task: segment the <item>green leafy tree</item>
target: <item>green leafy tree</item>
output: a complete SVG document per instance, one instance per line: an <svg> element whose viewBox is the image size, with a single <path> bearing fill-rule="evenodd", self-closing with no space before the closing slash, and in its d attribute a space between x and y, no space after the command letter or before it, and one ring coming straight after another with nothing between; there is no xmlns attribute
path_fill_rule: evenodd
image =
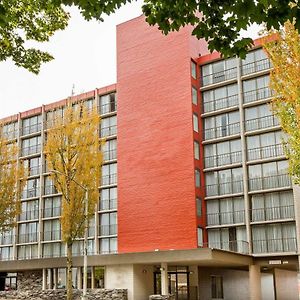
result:
<svg viewBox="0 0 300 300"><path fill-rule="evenodd" d="M285 145L286 153L289 159L289 164L290 172L296 184L300 184L300 76L300 36L293 23L287 21L283 29L279 31L273 31L270 33L275 34L276 39L271 42L266 41L265 48L268 53L273 66L273 71L271 72L270 83L272 89L274 93L274 99L272 103L273 109L279 119L283 129L287 134Z"/></svg>
<svg viewBox="0 0 300 300"><path fill-rule="evenodd" d="M55 31L65 29L68 22L69 16L59 5L55 4L48 0L0 0L0 61L4 61L11 58L17 66L23 67L36 74L39 72L41 64L49 61L54 58L48 53L32 47L28 47L28 41L43 42L48 41Z"/></svg>

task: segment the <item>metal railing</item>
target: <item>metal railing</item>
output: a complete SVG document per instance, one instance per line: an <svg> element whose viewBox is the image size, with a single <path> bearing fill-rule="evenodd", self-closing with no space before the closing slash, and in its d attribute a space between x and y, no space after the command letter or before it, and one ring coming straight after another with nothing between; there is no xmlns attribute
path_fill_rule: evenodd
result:
<svg viewBox="0 0 300 300"><path fill-rule="evenodd" d="M225 70L202 76L202 86L204 86L217 83L231 79L233 79L237 77L237 67L233 67Z"/></svg>
<svg viewBox="0 0 300 300"><path fill-rule="evenodd" d="M289 238L272 239L262 240L254 240L252 241L253 247L253 253L266 253L287 252L297 252L297 241L296 237L293 237Z"/></svg>
<svg viewBox="0 0 300 300"><path fill-rule="evenodd" d="M117 183L117 173L113 174L107 175L102 176L101 182L101 186L110 185L118 184Z"/></svg>
<svg viewBox="0 0 300 300"><path fill-rule="evenodd" d="M50 231L44 231L43 234L43 240L46 241L60 240L61 238L61 230L54 230Z"/></svg>
<svg viewBox="0 0 300 300"><path fill-rule="evenodd" d="M246 131L250 131L267 128L270 127L279 126L279 122L277 118L273 115L268 115L270 116L259 117L261 118L256 118L245 121L245 129Z"/></svg>
<svg viewBox="0 0 300 300"><path fill-rule="evenodd" d="M19 216L19 221L24 221L29 220L38 219L39 214L39 210L37 209L33 210L30 210L22 211L20 215Z"/></svg>
<svg viewBox="0 0 300 300"><path fill-rule="evenodd" d="M260 100L269 98L273 96L273 94L269 87L264 87L262 88L257 89L250 91L248 91L243 93L244 103L249 103L254 102Z"/></svg>
<svg viewBox="0 0 300 300"><path fill-rule="evenodd" d="M249 161L268 158L273 157L283 156L284 154L283 144L276 144L275 145L271 145L263 147L254 148L252 149L248 149L247 154L248 161Z"/></svg>
<svg viewBox="0 0 300 300"><path fill-rule="evenodd" d="M209 241L208 243L204 243L203 247L225 250L239 253L248 254L249 252L249 244L247 241L239 240L236 240L232 241Z"/></svg>
<svg viewBox="0 0 300 300"><path fill-rule="evenodd" d="M222 212L214 213L207 213L207 225L209 226L218 225L235 224L240 223L244 223L245 221L245 211L243 210L239 211Z"/></svg>
<svg viewBox="0 0 300 300"><path fill-rule="evenodd" d="M117 159L117 151L116 149L112 149L114 150L104 151L102 153L104 162L105 161L107 161Z"/></svg>
<svg viewBox="0 0 300 300"><path fill-rule="evenodd" d="M22 127L22 135L28 135L28 134L40 132L42 127L42 123L36 123L38 124L27 125L29 126Z"/></svg>
<svg viewBox="0 0 300 300"><path fill-rule="evenodd" d="M276 175L270 176L251 178L249 180L249 191L263 190L267 189L271 189L283 187L290 187L292 186L292 182L290 176L287 174L280 174Z"/></svg>
<svg viewBox="0 0 300 300"><path fill-rule="evenodd" d="M109 102L111 103L104 104L99 106L99 110L101 115L117 111L117 103L115 102Z"/></svg>
<svg viewBox="0 0 300 300"><path fill-rule="evenodd" d="M43 217L46 218L52 217L56 217L61 215L61 206L57 206L59 207L55 207L47 208L43 209Z"/></svg>
<svg viewBox="0 0 300 300"><path fill-rule="evenodd" d="M38 232L33 232L31 233L23 234L19 234L18 237L18 243L26 243L37 242L38 240Z"/></svg>
<svg viewBox="0 0 300 300"><path fill-rule="evenodd" d="M234 123L222 126L211 128L205 129L204 132L204 140L208 140L217 138L224 137L240 133L240 122L235 122L237 123Z"/></svg>
<svg viewBox="0 0 300 300"><path fill-rule="evenodd" d="M26 156L39 153L41 152L41 146L39 143L38 145L34 145L27 147L23 148L23 146L21 150L21 155L24 156Z"/></svg>
<svg viewBox="0 0 300 300"><path fill-rule="evenodd" d="M238 104L238 96L237 94L229 97L219 98L221 99L215 99L211 101L205 102L203 104L203 113L209 112L231 107L239 105Z"/></svg>
<svg viewBox="0 0 300 300"><path fill-rule="evenodd" d="M101 236L105 236L116 235L117 233L117 224L112 224L110 225L103 225L99 226L99 235Z"/></svg>
<svg viewBox="0 0 300 300"><path fill-rule="evenodd" d="M117 125L114 125L112 126L101 128L101 137L106 137L114 135L118 134L117 133Z"/></svg>
<svg viewBox="0 0 300 300"><path fill-rule="evenodd" d="M237 163L241 163L242 159L242 153L241 151L237 151L235 152L227 153L216 155L205 157L204 160L205 168L209 168L214 167L226 165Z"/></svg>
<svg viewBox="0 0 300 300"><path fill-rule="evenodd" d="M243 191L243 180L240 180L236 181L231 181L223 183L208 185L206 185L206 196L216 196L220 195L231 194L242 193Z"/></svg>
<svg viewBox="0 0 300 300"><path fill-rule="evenodd" d="M244 64L242 66L242 74L245 75L269 69L273 66L272 65L269 58L263 58L265 59L258 60L250 63Z"/></svg>
<svg viewBox="0 0 300 300"><path fill-rule="evenodd" d="M288 206L268 207L251 209L251 220L252 222L263 221L275 220L284 219L294 219L295 217L294 205L290 205Z"/></svg>
<svg viewBox="0 0 300 300"><path fill-rule="evenodd" d="M105 200L100 200L100 210L113 210L117 209L117 198L113 199Z"/></svg>

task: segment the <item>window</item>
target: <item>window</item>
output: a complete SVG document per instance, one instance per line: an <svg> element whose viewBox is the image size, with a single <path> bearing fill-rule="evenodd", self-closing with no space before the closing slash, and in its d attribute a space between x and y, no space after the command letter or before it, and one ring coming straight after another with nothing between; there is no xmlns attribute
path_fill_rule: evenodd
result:
<svg viewBox="0 0 300 300"><path fill-rule="evenodd" d="M60 216L61 210L61 197L59 196L54 196L56 197L46 198L44 200L44 218Z"/></svg>
<svg viewBox="0 0 300 300"><path fill-rule="evenodd" d="M12 122L14 123L10 123L3 125L3 129L2 130L4 136L8 139L15 139L17 137L18 129L18 123L16 122Z"/></svg>
<svg viewBox="0 0 300 300"><path fill-rule="evenodd" d="M197 160L201 159L200 158L200 150L199 143L196 141L194 141L194 158Z"/></svg>
<svg viewBox="0 0 300 300"><path fill-rule="evenodd" d="M100 240L100 253L103 254L113 253L117 253L117 238L103 238L101 239Z"/></svg>
<svg viewBox="0 0 300 300"><path fill-rule="evenodd" d="M197 89L194 87L192 87L192 103L196 105L198 104L198 98Z"/></svg>
<svg viewBox="0 0 300 300"><path fill-rule="evenodd" d="M113 164L103 165L102 168L102 182L101 184L102 186L109 185L117 184L117 164L115 163Z"/></svg>
<svg viewBox="0 0 300 300"><path fill-rule="evenodd" d="M28 223L25 223L19 224L19 237L19 243L24 243L37 242L38 238L39 226L38 222L32 222Z"/></svg>
<svg viewBox="0 0 300 300"><path fill-rule="evenodd" d="M33 158L26 160L24 160L24 166L27 171L28 169L28 176L32 176L39 175L40 167L40 157L35 157L37 158Z"/></svg>
<svg viewBox="0 0 300 300"><path fill-rule="evenodd" d="M45 258L52 257L56 257L65 256L65 244L63 243L56 242L54 243L44 243L43 246L43 257Z"/></svg>
<svg viewBox="0 0 300 300"><path fill-rule="evenodd" d="M45 241L56 240L60 240L61 238L61 233L60 220L58 219L54 219L56 220L50 220L44 221L43 232L43 240Z"/></svg>
<svg viewBox="0 0 300 300"><path fill-rule="evenodd" d="M218 276L214 275L215 276L211 276L211 287L212 299L223 299L224 295L223 294L223 278L222 276Z"/></svg>
<svg viewBox="0 0 300 300"><path fill-rule="evenodd" d="M198 247L203 247L203 229L199 227L197 229L197 233Z"/></svg>
<svg viewBox="0 0 300 300"><path fill-rule="evenodd" d="M197 77L197 64L193 61L191 61L191 74L194 79L198 78Z"/></svg>
<svg viewBox="0 0 300 300"><path fill-rule="evenodd" d="M27 220L31 220L38 219L39 211L39 204L38 200L34 200L32 201L25 201L21 202L21 213L19 217L19 220L22 221Z"/></svg>
<svg viewBox="0 0 300 300"><path fill-rule="evenodd" d="M102 150L103 160L106 161L113 160L117 158L117 140L115 139L111 139L113 140L108 140L104 142L106 143L102 146Z"/></svg>
<svg viewBox="0 0 300 300"><path fill-rule="evenodd" d="M38 256L38 245L36 244L34 245L30 245L18 246L18 259L30 259L37 258Z"/></svg>
<svg viewBox="0 0 300 300"><path fill-rule="evenodd" d="M36 115L38 116L35 116L25 119L22 120L22 134L25 135L33 133L38 132L41 130L41 115Z"/></svg>
<svg viewBox="0 0 300 300"><path fill-rule="evenodd" d="M243 81L243 91L244 103L247 103L271 97L271 91L269 88L269 74L268 76L264 76L249 80L245 81Z"/></svg>
<svg viewBox="0 0 300 300"><path fill-rule="evenodd" d="M103 114L104 114L116 111L116 95L115 93L111 93L106 95L100 96L100 113Z"/></svg>
<svg viewBox="0 0 300 300"><path fill-rule="evenodd" d="M21 195L22 199L37 197L39 196L40 188L39 190L40 183L39 178L34 178L36 179L31 179L27 180Z"/></svg>
<svg viewBox="0 0 300 300"><path fill-rule="evenodd" d="M26 139L22 141L22 156L26 156L28 155L35 154L41 151L41 137L39 136L35 137L29 139Z"/></svg>
<svg viewBox="0 0 300 300"><path fill-rule="evenodd" d="M195 171L195 185L196 187L200 187L200 172L197 168Z"/></svg>
<svg viewBox="0 0 300 300"><path fill-rule="evenodd" d="M264 50L261 47L260 49L254 50L247 53L246 57L242 62L242 74L244 75L260 71L267 69L269 69L271 66L270 60L268 59L267 55Z"/></svg>
<svg viewBox="0 0 300 300"><path fill-rule="evenodd" d="M117 118L116 116L112 116L114 117L104 118L101 121L101 137L105 137L109 136L114 135L117 133Z"/></svg>
<svg viewBox="0 0 300 300"><path fill-rule="evenodd" d="M104 213L100 215L100 231L99 229L100 236L104 236L115 235L117 234L117 213L115 212L111 213Z"/></svg>
<svg viewBox="0 0 300 300"><path fill-rule="evenodd" d="M101 191L100 206L100 210L110 210L117 209L117 188L109 188L105 189L102 189Z"/></svg>
<svg viewBox="0 0 300 300"><path fill-rule="evenodd" d="M193 114L193 129L195 132L199 132L199 129L198 116L197 114Z"/></svg>
<svg viewBox="0 0 300 300"><path fill-rule="evenodd" d="M57 109L50 111L47 112L46 116L46 120L47 128L50 128L54 126L55 122L57 122L59 120L63 119L64 113L64 108L57 108Z"/></svg>
<svg viewBox="0 0 300 300"><path fill-rule="evenodd" d="M196 204L197 212L197 216L200 217L202 216L202 202L200 198L196 198Z"/></svg>
<svg viewBox="0 0 300 300"><path fill-rule="evenodd" d="M44 194L47 195L56 194L58 193L53 182L53 181L50 176L46 176L48 177L45 177L44 182Z"/></svg>

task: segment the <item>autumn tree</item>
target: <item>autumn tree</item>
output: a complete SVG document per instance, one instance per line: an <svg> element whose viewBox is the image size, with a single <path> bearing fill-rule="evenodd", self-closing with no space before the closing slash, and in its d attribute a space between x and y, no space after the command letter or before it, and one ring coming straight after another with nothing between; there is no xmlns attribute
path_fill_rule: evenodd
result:
<svg viewBox="0 0 300 300"><path fill-rule="evenodd" d="M280 121L283 131L287 133L287 137L285 142L285 146L286 153L289 159L289 166L290 172L294 179L295 183L300 184L300 75L300 35L292 22L286 22L283 29L279 31L273 31L270 33L278 35L275 41L265 43L265 48L273 65L273 69L270 76L270 86L274 93L274 99L272 103L273 110Z"/></svg>
<svg viewBox="0 0 300 300"><path fill-rule="evenodd" d="M15 143L12 142L10 143L5 136L3 129L3 124L0 124L0 233L3 233L12 229L16 224L16 218L20 212L21 209L20 204L20 191L24 185L25 179L25 172L23 164L17 160L18 156L18 149ZM21 181L19 180L24 179Z"/></svg>
<svg viewBox="0 0 300 300"><path fill-rule="evenodd" d="M62 239L67 244L67 300L72 299L72 245L76 239L82 237L85 229L85 220L94 215L95 210L95 206L99 198L99 189L102 160L102 156L100 151L99 128L100 117L96 109L88 110L85 108L84 103L80 103L74 106L70 105L65 109L63 118L54 119L53 126L47 133L45 149L47 164L56 188L62 195L62 211L60 221L61 221ZM85 214L85 190L88 190L88 215Z"/></svg>

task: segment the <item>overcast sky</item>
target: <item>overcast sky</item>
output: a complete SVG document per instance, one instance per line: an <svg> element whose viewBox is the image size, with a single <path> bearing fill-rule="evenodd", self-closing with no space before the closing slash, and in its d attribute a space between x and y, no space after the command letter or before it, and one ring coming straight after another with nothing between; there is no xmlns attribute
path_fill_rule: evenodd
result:
<svg viewBox="0 0 300 300"><path fill-rule="evenodd" d="M91 90L97 87L101 87L116 82L116 25L125 21L129 20L142 14L141 8L142 0L138 0L121 8L117 13L107 17L103 23L92 21L88 22L84 20L76 9L71 9L72 18L67 29L56 33L49 43L41 45L41 48L51 53L56 58L51 62L43 65L39 75L32 74L24 69L15 67L11 61L4 62L0 62L0 118L4 117L55 101L63 99L71 95L73 84L75 94ZM251 37L256 36L257 28L251 29Z"/></svg>

